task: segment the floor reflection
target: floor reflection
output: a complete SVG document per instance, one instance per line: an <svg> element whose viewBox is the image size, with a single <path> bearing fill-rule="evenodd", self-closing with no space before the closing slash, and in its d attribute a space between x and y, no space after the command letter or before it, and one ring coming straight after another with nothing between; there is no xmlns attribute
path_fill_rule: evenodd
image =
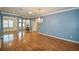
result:
<svg viewBox="0 0 79 59"><path fill-rule="evenodd" d="M20 31L18 32L4 32L3 36L1 37L4 37L0 39L0 50L3 50L5 47L13 45L11 44L13 43L17 40L18 41L23 39L24 35L24 31Z"/></svg>
<svg viewBox="0 0 79 59"><path fill-rule="evenodd" d="M11 42L13 40L14 36L13 34L4 34L3 37L4 42L7 43Z"/></svg>
<svg viewBox="0 0 79 59"><path fill-rule="evenodd" d="M23 39L24 35L24 33L25 32L21 31L18 33L19 35L18 34L19 40Z"/></svg>
<svg viewBox="0 0 79 59"><path fill-rule="evenodd" d="M3 33L5 34L1 37L3 38L0 38L0 48L1 46L0 50L5 51L77 51L75 50L79 51L79 44L69 42L62 40L61 40L54 38L46 36L39 34L36 32L30 32L24 31L24 34L23 31L18 31L20 32L14 31L16 32Z"/></svg>

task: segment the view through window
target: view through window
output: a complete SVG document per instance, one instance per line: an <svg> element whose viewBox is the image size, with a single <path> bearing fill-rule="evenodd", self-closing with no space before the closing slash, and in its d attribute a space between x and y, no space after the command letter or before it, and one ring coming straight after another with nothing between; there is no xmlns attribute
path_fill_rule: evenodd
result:
<svg viewBox="0 0 79 59"><path fill-rule="evenodd" d="M13 20L9 19L10 20L3 20L3 28L13 28Z"/></svg>

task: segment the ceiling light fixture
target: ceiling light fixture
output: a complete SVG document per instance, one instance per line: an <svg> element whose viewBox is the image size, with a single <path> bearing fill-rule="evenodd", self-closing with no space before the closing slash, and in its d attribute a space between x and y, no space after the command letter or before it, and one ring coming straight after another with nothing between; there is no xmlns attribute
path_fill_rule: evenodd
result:
<svg viewBox="0 0 79 59"><path fill-rule="evenodd" d="M40 16L40 10L42 9L38 9L39 13L39 17L38 15L37 20L38 23L42 23L43 21L43 20Z"/></svg>

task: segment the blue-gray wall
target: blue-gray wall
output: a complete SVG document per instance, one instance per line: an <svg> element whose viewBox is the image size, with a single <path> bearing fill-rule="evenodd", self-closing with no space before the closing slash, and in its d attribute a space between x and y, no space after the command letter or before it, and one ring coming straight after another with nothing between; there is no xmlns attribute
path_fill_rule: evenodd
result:
<svg viewBox="0 0 79 59"><path fill-rule="evenodd" d="M41 17L43 18L43 23L40 24L39 32L46 34L53 35L58 37L67 39L75 41L78 41L79 43L79 9L75 9L77 10L73 10L59 13L46 16Z"/></svg>

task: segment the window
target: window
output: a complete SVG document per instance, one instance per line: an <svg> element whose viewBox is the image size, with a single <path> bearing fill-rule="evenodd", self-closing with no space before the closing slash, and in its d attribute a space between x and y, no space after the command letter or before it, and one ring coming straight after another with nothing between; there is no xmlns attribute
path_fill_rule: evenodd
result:
<svg viewBox="0 0 79 59"><path fill-rule="evenodd" d="M30 20L26 20L26 23L30 25Z"/></svg>
<svg viewBox="0 0 79 59"><path fill-rule="evenodd" d="M3 36L4 42L8 42L7 43L13 40L13 34L6 34L4 35Z"/></svg>
<svg viewBox="0 0 79 59"><path fill-rule="evenodd" d="M26 20L23 20L23 27L25 27Z"/></svg>
<svg viewBox="0 0 79 59"><path fill-rule="evenodd" d="M3 28L8 28L8 20L3 20Z"/></svg>
<svg viewBox="0 0 79 59"><path fill-rule="evenodd" d="M21 25L22 23L22 19L19 19L19 27L23 26L24 28L25 26L26 20L23 20L23 25Z"/></svg>
<svg viewBox="0 0 79 59"><path fill-rule="evenodd" d="M23 23L27 21L25 20L23 20Z"/></svg>
<svg viewBox="0 0 79 59"><path fill-rule="evenodd" d="M19 23L19 27L21 27L21 23Z"/></svg>
<svg viewBox="0 0 79 59"><path fill-rule="evenodd" d="M19 27L21 27L22 19L19 18Z"/></svg>
<svg viewBox="0 0 79 59"><path fill-rule="evenodd" d="M30 20L26 20L26 26L27 24L30 28Z"/></svg>
<svg viewBox="0 0 79 59"><path fill-rule="evenodd" d="M20 23L22 19L19 19L19 21Z"/></svg>
<svg viewBox="0 0 79 59"><path fill-rule="evenodd" d="M13 28L13 20L3 20L3 28Z"/></svg>
<svg viewBox="0 0 79 59"><path fill-rule="evenodd" d="M13 20L9 20L9 28L13 28Z"/></svg>
<svg viewBox="0 0 79 59"><path fill-rule="evenodd" d="M23 28L25 25L25 23L23 23Z"/></svg>

